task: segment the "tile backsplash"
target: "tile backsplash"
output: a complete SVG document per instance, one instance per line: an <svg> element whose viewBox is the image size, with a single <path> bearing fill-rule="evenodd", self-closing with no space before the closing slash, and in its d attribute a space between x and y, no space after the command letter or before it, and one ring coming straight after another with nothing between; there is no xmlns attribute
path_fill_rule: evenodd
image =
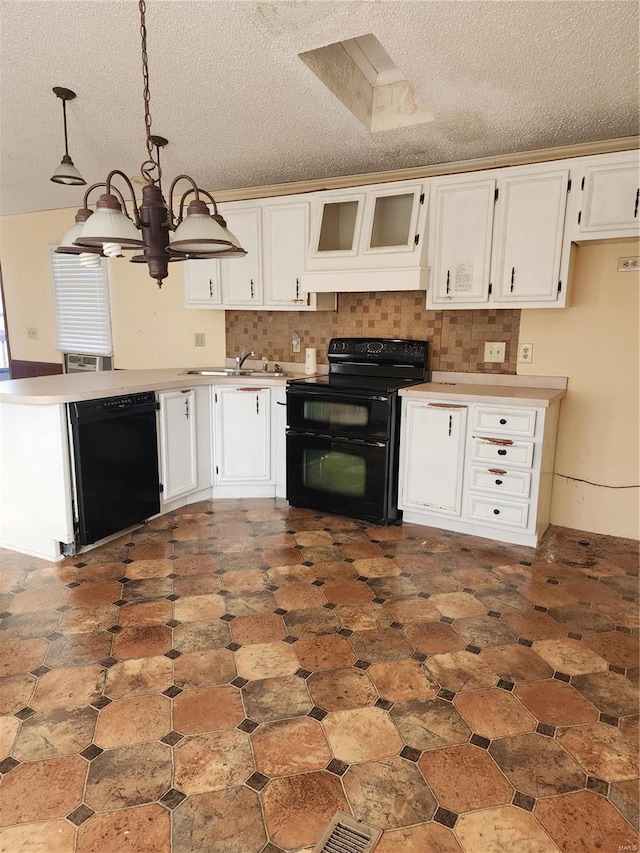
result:
<svg viewBox="0 0 640 853"><path fill-rule="evenodd" d="M316 347L318 363L326 363L327 342L333 337L395 337L430 341L431 370L515 374L521 310L466 310L426 311L424 291L408 292L338 293L338 310L318 312L226 311L226 355L231 358L246 349L253 349L257 358L266 357L269 361L304 362L304 348ZM484 341L506 341L506 361L501 364L484 363ZM300 336L301 353L291 353L291 339L294 332Z"/></svg>

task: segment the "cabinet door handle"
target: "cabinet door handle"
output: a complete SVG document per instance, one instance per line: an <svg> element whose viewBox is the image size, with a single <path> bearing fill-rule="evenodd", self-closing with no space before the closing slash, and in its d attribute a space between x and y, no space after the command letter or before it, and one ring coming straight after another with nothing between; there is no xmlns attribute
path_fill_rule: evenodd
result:
<svg viewBox="0 0 640 853"><path fill-rule="evenodd" d="M501 425L505 425L507 424L507 420L503 418L502 417L499 421L499 422Z"/></svg>
<svg viewBox="0 0 640 853"><path fill-rule="evenodd" d="M638 214L640 199L640 188L638 188L636 194L635 201L634 214L634 218L637 218Z"/></svg>
<svg viewBox="0 0 640 853"><path fill-rule="evenodd" d="M252 278L250 281L250 296L253 301L254 298L254 282Z"/></svg>
<svg viewBox="0 0 640 853"><path fill-rule="evenodd" d="M281 406L286 406L286 404L287 403L278 401L277 400L276 405Z"/></svg>
<svg viewBox="0 0 640 853"><path fill-rule="evenodd" d="M446 293L449 294L450 290L450 270L447 270L446 287Z"/></svg>
<svg viewBox="0 0 640 853"><path fill-rule="evenodd" d="M296 301L299 300L299 280L300 279L296 278L296 288L295 295Z"/></svg>
<svg viewBox="0 0 640 853"><path fill-rule="evenodd" d="M189 399L185 397L185 418L189 420Z"/></svg>
<svg viewBox="0 0 640 853"><path fill-rule="evenodd" d="M260 411L259 408L259 397L260 396L256 395L256 412L259 416Z"/></svg>
<svg viewBox="0 0 640 853"><path fill-rule="evenodd" d="M448 435L451 436L452 434L452 419L453 421L452 415L449 415L449 420Z"/></svg>
<svg viewBox="0 0 640 853"><path fill-rule="evenodd" d="M500 510L498 509L494 509L493 511L494 515L498 515L500 514Z"/></svg>
<svg viewBox="0 0 640 853"><path fill-rule="evenodd" d="M511 274L510 288L510 292L513 292L514 288L515 272L515 267L512 267Z"/></svg>
<svg viewBox="0 0 640 853"><path fill-rule="evenodd" d="M507 455L507 450L503 449L500 449L497 451L498 455L505 456Z"/></svg>
<svg viewBox="0 0 640 853"><path fill-rule="evenodd" d="M209 286L210 298L214 297L213 296L213 285L211 277L209 280Z"/></svg>
<svg viewBox="0 0 640 853"><path fill-rule="evenodd" d="M495 482L495 484L500 486L501 484L502 486L503 482L501 479L496 479Z"/></svg>

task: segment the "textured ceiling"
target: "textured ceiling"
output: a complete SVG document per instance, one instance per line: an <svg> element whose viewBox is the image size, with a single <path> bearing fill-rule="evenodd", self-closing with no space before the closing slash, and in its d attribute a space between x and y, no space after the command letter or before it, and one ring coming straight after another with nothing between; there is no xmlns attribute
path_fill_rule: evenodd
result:
<svg viewBox="0 0 640 853"><path fill-rule="evenodd" d="M153 131L171 140L162 157L165 176L186 172L213 190L419 166L638 134L638 2L527 1L403 0L256 2L242 0L147 0ZM137 0L0 0L0 213L16 213L79 205L83 189L52 184L49 179L63 152L61 104L50 90L55 85L74 89L79 97L68 107L70 154L88 182L100 181L112 167L136 175L145 153ZM430 123L372 134L321 84L297 54L367 33L374 33L436 118Z"/></svg>

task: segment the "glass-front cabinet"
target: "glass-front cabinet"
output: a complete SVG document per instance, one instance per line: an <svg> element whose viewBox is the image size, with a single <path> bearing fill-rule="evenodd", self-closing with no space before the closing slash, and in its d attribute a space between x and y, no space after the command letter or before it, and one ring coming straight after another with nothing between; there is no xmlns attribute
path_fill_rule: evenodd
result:
<svg viewBox="0 0 640 853"><path fill-rule="evenodd" d="M315 254L324 257L348 257L356 255L363 210L364 194L346 197L340 200L319 200L320 210L315 239Z"/></svg>
<svg viewBox="0 0 640 853"><path fill-rule="evenodd" d="M379 184L346 191L340 190L316 194L312 199L312 218L311 241L308 267L309 271L333 269L338 270L418 265L422 250L424 223L426 214L425 189L422 183L397 182L392 184Z"/></svg>

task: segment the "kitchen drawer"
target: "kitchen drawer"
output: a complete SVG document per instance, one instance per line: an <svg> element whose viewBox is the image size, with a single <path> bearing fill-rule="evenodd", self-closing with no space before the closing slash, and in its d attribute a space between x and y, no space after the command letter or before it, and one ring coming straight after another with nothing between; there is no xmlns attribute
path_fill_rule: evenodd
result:
<svg viewBox="0 0 640 853"><path fill-rule="evenodd" d="M528 409L478 406L474 408L473 421L473 429L481 430L499 434L506 433L518 436L533 436L535 432L536 418L536 411Z"/></svg>
<svg viewBox="0 0 640 853"><path fill-rule="evenodd" d="M492 524L523 528L527 527L529 504L525 503L508 502L470 495L468 502L468 518L483 521Z"/></svg>
<svg viewBox="0 0 640 853"><path fill-rule="evenodd" d="M484 468L472 466L470 470L469 489L490 493L496 497L503 495L521 498L528 498L530 493L531 479L531 474L523 471L509 471L499 468Z"/></svg>
<svg viewBox="0 0 640 853"><path fill-rule="evenodd" d="M488 463L498 463L498 466L503 465L531 468L533 460L534 448L533 442L494 438L485 436L472 436L471 457L473 461Z"/></svg>

